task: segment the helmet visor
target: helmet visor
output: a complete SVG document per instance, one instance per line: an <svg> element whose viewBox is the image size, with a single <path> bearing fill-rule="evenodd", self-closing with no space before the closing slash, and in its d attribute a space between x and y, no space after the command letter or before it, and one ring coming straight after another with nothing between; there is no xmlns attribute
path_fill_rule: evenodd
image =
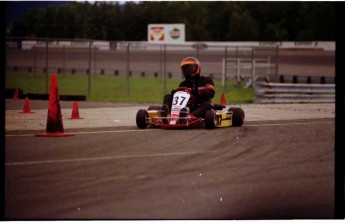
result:
<svg viewBox="0 0 345 224"><path fill-rule="evenodd" d="M189 77L193 75L191 74L194 74L197 69L197 65L195 64L186 64L181 67L182 72L185 77Z"/></svg>

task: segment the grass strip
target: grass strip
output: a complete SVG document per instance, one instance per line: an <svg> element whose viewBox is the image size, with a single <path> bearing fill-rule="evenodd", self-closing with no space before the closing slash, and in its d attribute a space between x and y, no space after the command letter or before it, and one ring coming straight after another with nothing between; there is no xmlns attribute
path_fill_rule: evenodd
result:
<svg viewBox="0 0 345 224"><path fill-rule="evenodd" d="M83 74L58 74L58 84L59 94L64 95L86 95L88 101L101 101L124 102L145 102L158 103L162 102L164 94L169 92L178 86L182 79L170 78L166 78L166 88L162 78L133 76L128 79L124 76L106 75L91 75L90 79L91 87L90 96L88 96L89 90L89 75ZM31 74L33 73L11 72L6 72L6 88L19 88L23 90L24 94L29 93L46 93L47 88L49 93L50 78L50 74L47 82L45 74L41 73ZM221 80L214 80L215 84L216 92L213 102L220 103L221 94L224 92L228 104L249 103L253 103L254 93L253 88L241 88L235 87L235 83L231 80L227 82L225 91L221 84ZM45 86L48 83L48 88Z"/></svg>

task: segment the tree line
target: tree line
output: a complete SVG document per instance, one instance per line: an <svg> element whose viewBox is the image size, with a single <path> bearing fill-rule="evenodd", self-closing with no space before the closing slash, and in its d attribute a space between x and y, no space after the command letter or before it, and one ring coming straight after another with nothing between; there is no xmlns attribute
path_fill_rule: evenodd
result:
<svg viewBox="0 0 345 224"><path fill-rule="evenodd" d="M59 7L50 5L45 8L31 10L19 21L13 22L7 30L7 36L20 37L55 38L80 39L90 39L116 41L147 41L147 24L158 23L184 23L186 31L186 41L335 41L335 4L331 2L310 2L306 1L290 2L257 2L207 1L198 2L192 1L181 2L177 1L166 1L160 2L144 1L142 2L127 2L123 3L117 2L70 2Z"/></svg>

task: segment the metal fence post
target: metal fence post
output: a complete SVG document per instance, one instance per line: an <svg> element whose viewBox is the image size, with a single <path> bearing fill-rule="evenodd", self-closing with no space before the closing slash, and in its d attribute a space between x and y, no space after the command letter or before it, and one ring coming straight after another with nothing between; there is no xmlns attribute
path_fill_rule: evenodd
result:
<svg viewBox="0 0 345 224"><path fill-rule="evenodd" d="M63 69L62 67L63 71L63 76L65 79L65 46L63 46Z"/></svg>
<svg viewBox="0 0 345 224"><path fill-rule="evenodd" d="M163 59L163 54L162 45L160 45L160 65L159 78L162 78L163 72L163 67L162 69L163 65L163 61L162 57Z"/></svg>
<svg viewBox="0 0 345 224"><path fill-rule="evenodd" d="M278 71L279 67L279 45L277 45L276 48L276 75L278 78L278 74L279 70Z"/></svg>
<svg viewBox="0 0 345 224"><path fill-rule="evenodd" d="M226 90L227 76L227 52L228 48L226 45L225 50L225 54L224 58L225 56L224 63L224 79L223 92L227 91Z"/></svg>
<svg viewBox="0 0 345 224"><path fill-rule="evenodd" d="M48 39L46 39L46 55L45 53L46 59L46 92L48 95Z"/></svg>
<svg viewBox="0 0 345 224"><path fill-rule="evenodd" d="M253 89L255 85L255 69L256 63L255 65L254 53L255 49L256 48L252 47L252 55L251 53L252 61L252 85Z"/></svg>
<svg viewBox="0 0 345 224"><path fill-rule="evenodd" d="M239 58L237 58L237 65L235 66L237 66L236 81L236 85L238 85L240 81L241 67L241 59Z"/></svg>
<svg viewBox="0 0 345 224"><path fill-rule="evenodd" d="M37 63L37 57L36 59L37 55L37 48L35 44L34 49L34 74L36 78Z"/></svg>
<svg viewBox="0 0 345 224"><path fill-rule="evenodd" d="M88 72L89 70L88 79L88 95L90 98L91 94L91 40L89 40L89 63L88 67L89 65Z"/></svg>
<svg viewBox="0 0 345 224"><path fill-rule="evenodd" d="M164 95L166 92L166 72L167 74L166 69L166 45L163 46L164 52L163 51L164 55L164 60L163 58L164 62Z"/></svg>
<svg viewBox="0 0 345 224"><path fill-rule="evenodd" d="M97 74L97 48L95 47L93 48L94 56L94 74Z"/></svg>
<svg viewBox="0 0 345 224"><path fill-rule="evenodd" d="M127 84L127 96L130 96L130 83L129 74L130 76L129 72L130 62L129 63L130 57L129 58L130 54L130 43L127 43L126 56L126 74L127 78L126 76Z"/></svg>

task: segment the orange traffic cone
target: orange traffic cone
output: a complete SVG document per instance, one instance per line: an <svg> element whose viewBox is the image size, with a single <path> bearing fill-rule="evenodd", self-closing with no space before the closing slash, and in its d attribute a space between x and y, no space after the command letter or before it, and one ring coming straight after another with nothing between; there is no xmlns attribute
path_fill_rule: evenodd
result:
<svg viewBox="0 0 345 224"><path fill-rule="evenodd" d="M14 94L13 99L16 100L19 98L19 92L17 88L16 87Z"/></svg>
<svg viewBox="0 0 345 224"><path fill-rule="evenodd" d="M32 114L36 112L31 112L30 110L30 106L29 99L27 96L24 101L24 107L22 112L20 112L18 113Z"/></svg>
<svg viewBox="0 0 345 224"><path fill-rule="evenodd" d="M221 98L221 104L224 106L226 106L226 101L224 93L222 93Z"/></svg>
<svg viewBox="0 0 345 224"><path fill-rule="evenodd" d="M61 137L74 136L75 134L68 133L64 133L61 110L60 105L60 101L58 91L58 87L56 74L53 74L51 78L50 92L49 97L49 104L47 122L46 129L46 133L38 134L34 136L41 137Z"/></svg>
<svg viewBox="0 0 345 224"><path fill-rule="evenodd" d="M72 111L71 117L67 119L84 119L79 116L78 103L76 101L74 101Z"/></svg>

